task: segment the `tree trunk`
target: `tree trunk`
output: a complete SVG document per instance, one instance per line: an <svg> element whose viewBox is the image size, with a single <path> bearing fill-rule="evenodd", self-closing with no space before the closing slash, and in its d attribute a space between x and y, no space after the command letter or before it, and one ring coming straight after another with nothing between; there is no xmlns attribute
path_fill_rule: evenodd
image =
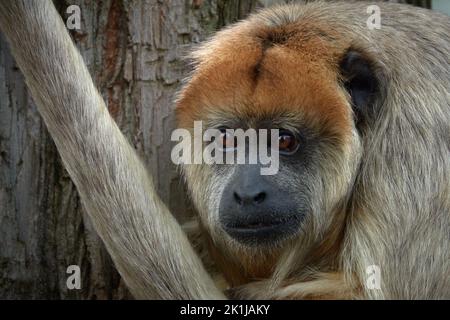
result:
<svg viewBox="0 0 450 320"><path fill-rule="evenodd" d="M41 119L3 38L0 33L0 299L102 299L131 298L102 243L94 231L82 207L76 190L61 162L57 151ZM89 0L54 1L63 18L67 19L66 9L70 5L78 5L81 10L81 29L71 33L86 62L97 85L106 101L110 112L128 139L142 156L154 178L158 193L180 221L192 212L180 179L173 164L169 161L171 148L170 135L174 127L173 98L188 70L181 58L191 45L201 41L217 29L244 17L250 12L261 6L290 1L276 0L115 0L93 1ZM66 281L69 276L66 272L69 265L79 265L81 272L81 289L68 289Z"/></svg>

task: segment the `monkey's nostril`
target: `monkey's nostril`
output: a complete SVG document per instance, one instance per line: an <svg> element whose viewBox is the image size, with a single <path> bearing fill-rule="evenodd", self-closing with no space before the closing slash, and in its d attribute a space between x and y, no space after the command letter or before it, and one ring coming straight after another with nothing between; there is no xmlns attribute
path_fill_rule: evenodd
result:
<svg viewBox="0 0 450 320"><path fill-rule="evenodd" d="M240 206L242 206L253 205L263 203L267 196L266 192L258 192L256 195L252 194L241 194L235 191L233 193L233 198L236 203Z"/></svg>
<svg viewBox="0 0 450 320"><path fill-rule="evenodd" d="M266 193L264 192L262 192L260 193L254 197L254 202L258 204L264 201L266 197Z"/></svg>
<svg viewBox="0 0 450 320"><path fill-rule="evenodd" d="M243 195L245 196L240 195L236 192L233 192L233 197L237 204L241 206L245 205L258 204L262 203L266 198L267 194L263 191L254 196L252 195Z"/></svg>
<svg viewBox="0 0 450 320"><path fill-rule="evenodd" d="M233 196L236 202L240 205L242 205L242 200L239 195L235 192L234 191Z"/></svg>

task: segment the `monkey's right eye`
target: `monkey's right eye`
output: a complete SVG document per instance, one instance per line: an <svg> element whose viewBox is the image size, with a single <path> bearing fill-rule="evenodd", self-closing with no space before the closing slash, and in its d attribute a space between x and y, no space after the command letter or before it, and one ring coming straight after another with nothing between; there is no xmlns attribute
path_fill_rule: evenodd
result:
<svg viewBox="0 0 450 320"><path fill-rule="evenodd" d="M279 137L279 152L285 155L293 155L299 148L300 143L298 139L294 134L290 132L285 130L281 130Z"/></svg>
<svg viewBox="0 0 450 320"><path fill-rule="evenodd" d="M233 151L236 147L237 141L236 143L236 138L231 131L226 128L220 128L220 135L218 141L218 143L221 149L226 152L229 151Z"/></svg>

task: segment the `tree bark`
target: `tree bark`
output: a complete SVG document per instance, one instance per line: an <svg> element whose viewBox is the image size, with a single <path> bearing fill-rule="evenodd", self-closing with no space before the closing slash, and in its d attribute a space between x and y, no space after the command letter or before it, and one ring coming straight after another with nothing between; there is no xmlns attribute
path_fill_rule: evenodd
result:
<svg viewBox="0 0 450 320"><path fill-rule="evenodd" d="M114 267L109 256L85 214L74 186L62 165L56 149L39 115L3 38L0 33L0 299L121 299L132 298ZM63 17L67 19L66 8L71 5L78 5L81 10L81 29L71 34L108 106L109 111L131 143L141 155L154 178L158 193L180 221L193 212L176 169L169 159L171 147L170 136L174 126L173 99L189 69L181 59L191 46L203 40L219 28L243 18L259 7L291 0L121 0L56 0L55 4ZM69 275L66 271L69 265L79 265L81 272L81 289L68 289L66 282Z"/></svg>

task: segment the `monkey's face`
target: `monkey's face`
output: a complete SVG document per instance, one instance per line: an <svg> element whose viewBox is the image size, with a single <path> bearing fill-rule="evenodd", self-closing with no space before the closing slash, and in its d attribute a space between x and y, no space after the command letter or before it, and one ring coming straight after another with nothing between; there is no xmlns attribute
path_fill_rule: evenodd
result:
<svg viewBox="0 0 450 320"><path fill-rule="evenodd" d="M314 127L314 122L298 115L289 115L280 110L268 118L258 120L257 116L247 118L248 124L236 114L202 121L208 128L221 126L221 135L217 138L225 147L215 152L223 152L224 161L228 152L237 152L235 148L229 146L235 144L235 138L222 127L247 130L253 128L278 129L278 150L274 150L269 144L263 152L267 152L272 157L278 151L278 168L274 174L262 175L262 169L270 166L259 163L249 164L249 154L246 152L246 164L194 164L184 166L184 173L195 204L199 210L203 223L215 240L219 239L229 247L235 246L258 250L260 248L281 248L291 240L302 240L314 241L330 227L346 200L351 188L359 157L359 138L352 130L349 137L343 137L322 127ZM264 144L260 142L262 137L258 137L258 153Z"/></svg>
<svg viewBox="0 0 450 320"><path fill-rule="evenodd" d="M315 237L326 230L333 218L331 215L345 197L346 191L350 188L352 166L355 160L342 147L339 138L315 129L304 121L297 118L282 117L282 111L277 115L272 115L267 127L274 127L279 130L277 151L267 146L272 156L278 151L278 170L272 174L263 175L262 168L267 166L260 164L216 165L213 169L214 179L219 180L227 176L218 204L218 225L230 238L242 245L253 247L281 247L287 240L302 237ZM265 145L258 141L259 153ZM228 134L224 134L226 140L231 139ZM259 128L263 126L254 125Z"/></svg>
<svg viewBox="0 0 450 320"><path fill-rule="evenodd" d="M280 248L294 241L308 244L319 241L331 228L340 228L344 218L342 213L351 192L361 155L361 138L358 132L352 107L366 104L375 87L370 68L359 54L352 53L347 46L327 46L319 34L306 37L283 29L253 30L251 24L224 31L196 54L197 69L178 99L177 113L180 127L191 129L195 120L201 120L204 128L221 128L220 141L227 147L232 140L225 129L279 129L278 147L279 157L278 171L272 175L261 175L261 164L219 164L185 165L184 171L188 186L205 227L216 242L227 246L258 250L265 248ZM267 39L277 39L277 35L283 39L284 43L267 43ZM290 40L279 35L288 32Z"/></svg>

